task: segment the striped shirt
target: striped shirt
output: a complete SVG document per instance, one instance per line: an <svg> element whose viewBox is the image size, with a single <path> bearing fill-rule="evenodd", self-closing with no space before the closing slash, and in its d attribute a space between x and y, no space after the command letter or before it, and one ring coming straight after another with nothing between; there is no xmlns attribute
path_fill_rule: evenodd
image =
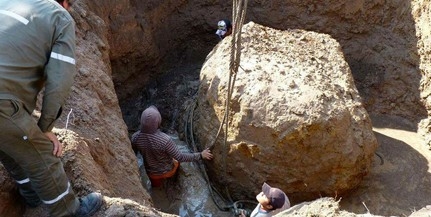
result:
<svg viewBox="0 0 431 217"><path fill-rule="evenodd" d="M151 134L143 133L139 131L132 136L132 144L133 148L139 150L143 157L146 171L149 174L161 174L165 173L169 171L173 168L173 159L174 159L180 162L186 162L197 161L201 159L201 153L185 153L181 152L174 142L168 135L164 133L159 130L155 131L157 132Z"/></svg>

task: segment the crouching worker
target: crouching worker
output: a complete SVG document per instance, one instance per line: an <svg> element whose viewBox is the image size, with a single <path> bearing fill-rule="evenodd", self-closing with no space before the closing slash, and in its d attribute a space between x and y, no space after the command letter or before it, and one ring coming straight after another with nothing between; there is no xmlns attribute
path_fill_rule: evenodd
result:
<svg viewBox="0 0 431 217"><path fill-rule="evenodd" d="M193 153L182 153L171 138L170 136L160 131L159 129L161 122L161 116L158 110L155 106L150 106L142 112L141 119L140 131L136 132L132 137L132 146L136 153L138 151L142 154L144 161L145 169L153 187L160 187L164 179L174 176L179 166L179 162L186 162L197 161L203 159L211 160L213 157L210 150L206 149L201 152Z"/></svg>
<svg viewBox="0 0 431 217"><path fill-rule="evenodd" d="M265 182L262 187L262 192L257 195L256 200L260 203L256 207L251 213L250 217L271 217L289 208L290 206L290 202L288 198L284 192L278 188L274 188L270 186ZM245 217L245 214L241 214L240 217Z"/></svg>

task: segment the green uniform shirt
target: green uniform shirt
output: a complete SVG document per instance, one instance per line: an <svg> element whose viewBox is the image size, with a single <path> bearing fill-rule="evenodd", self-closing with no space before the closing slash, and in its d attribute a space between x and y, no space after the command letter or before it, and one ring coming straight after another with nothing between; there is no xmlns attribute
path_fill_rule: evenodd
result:
<svg viewBox="0 0 431 217"><path fill-rule="evenodd" d="M43 100L41 115L38 125L43 132L51 131L55 121L60 115L64 104L72 85L75 72L75 24L72 17L66 10L53 0L0 0L0 95L0 99L10 99L22 102L29 113L34 110L38 94L45 85L45 92Z"/></svg>

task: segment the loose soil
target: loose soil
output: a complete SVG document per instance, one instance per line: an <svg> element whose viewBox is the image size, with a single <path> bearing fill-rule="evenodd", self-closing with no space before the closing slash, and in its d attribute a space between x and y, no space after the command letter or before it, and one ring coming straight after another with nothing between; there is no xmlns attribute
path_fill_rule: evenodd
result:
<svg viewBox="0 0 431 217"><path fill-rule="evenodd" d="M431 204L431 175L430 170L431 152L425 144L423 140L416 132L416 128L415 124L399 117L384 115L370 115L373 123L373 129L378 140L379 146L370 173L365 178L359 187L341 200L341 208L347 211L357 213L366 213L368 208L371 213L377 215L389 216L393 215L398 216L409 216L412 212Z"/></svg>

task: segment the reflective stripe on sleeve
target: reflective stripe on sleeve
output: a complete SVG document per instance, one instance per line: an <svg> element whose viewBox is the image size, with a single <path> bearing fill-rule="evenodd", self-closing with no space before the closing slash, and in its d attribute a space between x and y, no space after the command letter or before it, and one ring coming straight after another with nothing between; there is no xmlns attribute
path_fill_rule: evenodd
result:
<svg viewBox="0 0 431 217"><path fill-rule="evenodd" d="M62 61L75 65L75 59L67 56L63 55L53 52L51 52L51 58L52 58Z"/></svg>
<svg viewBox="0 0 431 217"><path fill-rule="evenodd" d="M17 20L25 25L27 25L29 22L30 21L25 18L15 13L8 11L4 10L0 10L0 14L3 14L11 17Z"/></svg>
<svg viewBox="0 0 431 217"><path fill-rule="evenodd" d="M21 180L17 180L15 181L19 184L24 184L30 182L30 179L28 178Z"/></svg>
<svg viewBox="0 0 431 217"><path fill-rule="evenodd" d="M70 188L70 184L68 181L68 186L65 192L64 192L54 199L52 200L47 201L43 200L41 201L45 204L52 204L58 202L60 200L69 193Z"/></svg>

